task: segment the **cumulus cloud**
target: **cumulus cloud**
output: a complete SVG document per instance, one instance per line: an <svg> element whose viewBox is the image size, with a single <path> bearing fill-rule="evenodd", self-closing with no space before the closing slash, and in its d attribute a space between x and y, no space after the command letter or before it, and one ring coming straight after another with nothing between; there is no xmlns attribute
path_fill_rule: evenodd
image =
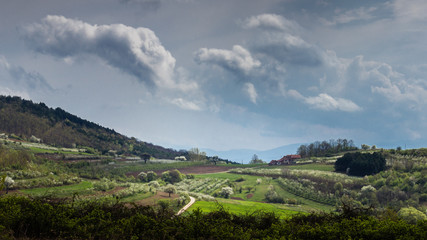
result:
<svg viewBox="0 0 427 240"><path fill-rule="evenodd" d="M260 14L262 15L253 16L246 19L242 22L242 26L245 28L256 28L268 30L289 31L296 31L300 28L298 24L296 22L292 21L289 20L280 15L274 14Z"/></svg>
<svg viewBox="0 0 427 240"><path fill-rule="evenodd" d="M147 28L135 28L121 24L103 25L92 25L79 20L70 19L62 16L47 16L39 23L34 23L23 28L23 36L27 43L36 51L45 54L49 54L58 57L65 58L85 54L89 54L94 55L102 59L108 64L138 78L141 81L158 87L173 88L179 87L173 79L175 64L175 58L163 46L153 31Z"/></svg>
<svg viewBox="0 0 427 240"><path fill-rule="evenodd" d="M312 107L316 109L328 111L333 111L338 110L348 112L353 112L362 110L361 107L360 107L350 100L345 99L341 98L334 98L329 95L325 93L322 93L315 97L309 97L305 98L305 103L309 104Z"/></svg>
<svg viewBox="0 0 427 240"><path fill-rule="evenodd" d="M260 66L261 64L258 60L254 59L249 51L239 45L234 45L232 50L217 49L211 48L213 49L203 48L199 49L195 54L195 61L200 64L201 63L207 63L217 65L232 72L247 75L251 70Z"/></svg>
<svg viewBox="0 0 427 240"><path fill-rule="evenodd" d="M315 46L304 41L299 35L299 33L302 29L297 22L291 21L280 15L274 14L262 14L247 18L241 24L244 29L259 29L264 30L261 35L258 35L253 41L253 45L251 48L254 52L263 54L265 56L273 58L281 63L288 63L297 65L312 66L318 66L321 62L321 57L318 50Z"/></svg>
<svg viewBox="0 0 427 240"><path fill-rule="evenodd" d="M244 87L244 91L247 93L249 97L251 102L255 104L257 103L257 101L258 95L254 85L251 83L245 83Z"/></svg>
<svg viewBox="0 0 427 240"><path fill-rule="evenodd" d="M318 49L313 45L308 43L298 36L293 35L285 33L280 33L278 34L272 34L264 36L258 41L254 47L255 51L269 57L273 58L279 62L282 63L305 66L311 66L311 67L320 65L322 62L322 58L320 54Z"/></svg>

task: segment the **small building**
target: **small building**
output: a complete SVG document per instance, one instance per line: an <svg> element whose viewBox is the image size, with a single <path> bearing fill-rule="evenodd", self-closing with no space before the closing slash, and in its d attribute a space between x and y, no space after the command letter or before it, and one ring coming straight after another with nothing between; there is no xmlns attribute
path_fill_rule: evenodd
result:
<svg viewBox="0 0 427 240"><path fill-rule="evenodd" d="M174 158L176 159L174 160L183 161L187 161L186 157L184 156L178 156Z"/></svg>
<svg viewBox="0 0 427 240"><path fill-rule="evenodd" d="M295 164L297 159L301 159L301 156L299 155L287 155L278 160L273 160L268 164L271 165L280 165Z"/></svg>

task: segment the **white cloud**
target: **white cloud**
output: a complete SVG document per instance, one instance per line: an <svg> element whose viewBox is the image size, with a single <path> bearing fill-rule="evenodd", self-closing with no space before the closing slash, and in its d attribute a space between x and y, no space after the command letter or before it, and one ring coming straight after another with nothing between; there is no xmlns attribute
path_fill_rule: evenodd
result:
<svg viewBox="0 0 427 240"><path fill-rule="evenodd" d="M375 17L373 14L377 9L377 7L370 7L368 8L364 7L360 7L360 8L348 10L349 11L341 12L340 10L336 10L337 15L332 18L334 19L330 20L331 21L321 18L322 22L327 25L331 25L344 24L356 21L367 20L373 19Z"/></svg>
<svg viewBox="0 0 427 240"><path fill-rule="evenodd" d="M239 45L234 45L232 50L217 49L211 48L213 49L203 48L199 49L195 54L195 61L199 63L208 63L216 65L235 73L243 74L247 75L251 70L260 66L261 64L260 62L252 57L250 52L241 46Z"/></svg>
<svg viewBox="0 0 427 240"><path fill-rule="evenodd" d="M257 102L258 95L256 90L253 84L251 83L245 83L244 88L245 91L248 95L252 103L256 104Z"/></svg>
<svg viewBox="0 0 427 240"><path fill-rule="evenodd" d="M416 21L423 21L427 20L427 14L426 16L427 8L427 1L423 0L395 0L392 4L395 16L401 21L405 22Z"/></svg>
<svg viewBox="0 0 427 240"><path fill-rule="evenodd" d="M309 97L305 98L305 103L309 104L311 106L316 109L327 111L333 111L338 110L348 112L353 112L362 110L363 109L350 100L345 99L341 98L334 98L329 95L325 93L322 93L315 97Z"/></svg>
<svg viewBox="0 0 427 240"><path fill-rule="evenodd" d="M300 27L296 22L288 20L282 16L275 14L260 14L262 15L253 16L244 20L242 24L243 28L257 28L269 30L289 31L294 32L292 31L297 31Z"/></svg>
<svg viewBox="0 0 427 240"><path fill-rule="evenodd" d="M319 51L317 47L313 45L308 43L299 36L286 33L266 33L258 37L258 39L252 48L257 52L274 59L280 63L284 64L290 64L304 66L311 66L311 67L320 65L322 63L322 59Z"/></svg>
<svg viewBox="0 0 427 240"><path fill-rule="evenodd" d="M25 40L35 51L63 58L70 63L70 57L85 54L89 54L97 56L105 61L110 65L138 78L140 81L163 88L179 88L180 86L174 81L173 77L175 65L175 58L163 46L153 31L147 28L135 28L121 24L103 25L93 25L77 20L66 18L62 16L49 16L42 19L41 23L34 23L23 28L23 35Z"/></svg>
<svg viewBox="0 0 427 240"><path fill-rule="evenodd" d="M182 98L178 98L171 100L171 103L183 109L188 110L197 111L201 111L202 109L199 105L191 101L186 100Z"/></svg>

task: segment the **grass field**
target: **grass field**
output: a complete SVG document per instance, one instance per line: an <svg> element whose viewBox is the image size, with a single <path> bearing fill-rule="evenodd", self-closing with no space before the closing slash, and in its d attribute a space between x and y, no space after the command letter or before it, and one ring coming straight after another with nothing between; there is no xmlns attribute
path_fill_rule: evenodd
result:
<svg viewBox="0 0 427 240"><path fill-rule="evenodd" d="M311 164L291 165L285 166L285 168L293 169L308 170L328 171L334 171L334 165L330 164L325 164L313 163Z"/></svg>
<svg viewBox="0 0 427 240"><path fill-rule="evenodd" d="M41 188L25 189L19 191L21 192L29 195L36 196L42 196L53 195L56 197L67 197L71 196L75 193L78 193L80 195L90 194L93 190L91 189L93 186L91 182L87 181L84 181L77 184L71 185L67 185L56 187Z"/></svg>
<svg viewBox="0 0 427 240"><path fill-rule="evenodd" d="M279 204L271 204L263 203L248 201L244 201L228 199L219 199L215 202L197 201L187 210L192 211L198 208L204 212L210 212L218 209L222 207L226 210L236 214L250 214L257 211L273 212L277 214L282 218L285 218L296 214L303 213L298 207L294 206L290 206Z"/></svg>

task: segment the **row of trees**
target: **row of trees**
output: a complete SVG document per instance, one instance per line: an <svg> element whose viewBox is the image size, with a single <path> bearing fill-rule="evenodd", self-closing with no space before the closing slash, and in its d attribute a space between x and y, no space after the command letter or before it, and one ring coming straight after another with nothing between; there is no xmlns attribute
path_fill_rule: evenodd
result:
<svg viewBox="0 0 427 240"><path fill-rule="evenodd" d="M301 157L321 157L326 156L337 153L348 151L356 150L358 149L354 144L353 140L342 139L338 139L336 140L332 139L328 141L325 140L321 142L319 141L314 142L309 144L301 145L300 146L297 151L297 154L301 155Z"/></svg>

